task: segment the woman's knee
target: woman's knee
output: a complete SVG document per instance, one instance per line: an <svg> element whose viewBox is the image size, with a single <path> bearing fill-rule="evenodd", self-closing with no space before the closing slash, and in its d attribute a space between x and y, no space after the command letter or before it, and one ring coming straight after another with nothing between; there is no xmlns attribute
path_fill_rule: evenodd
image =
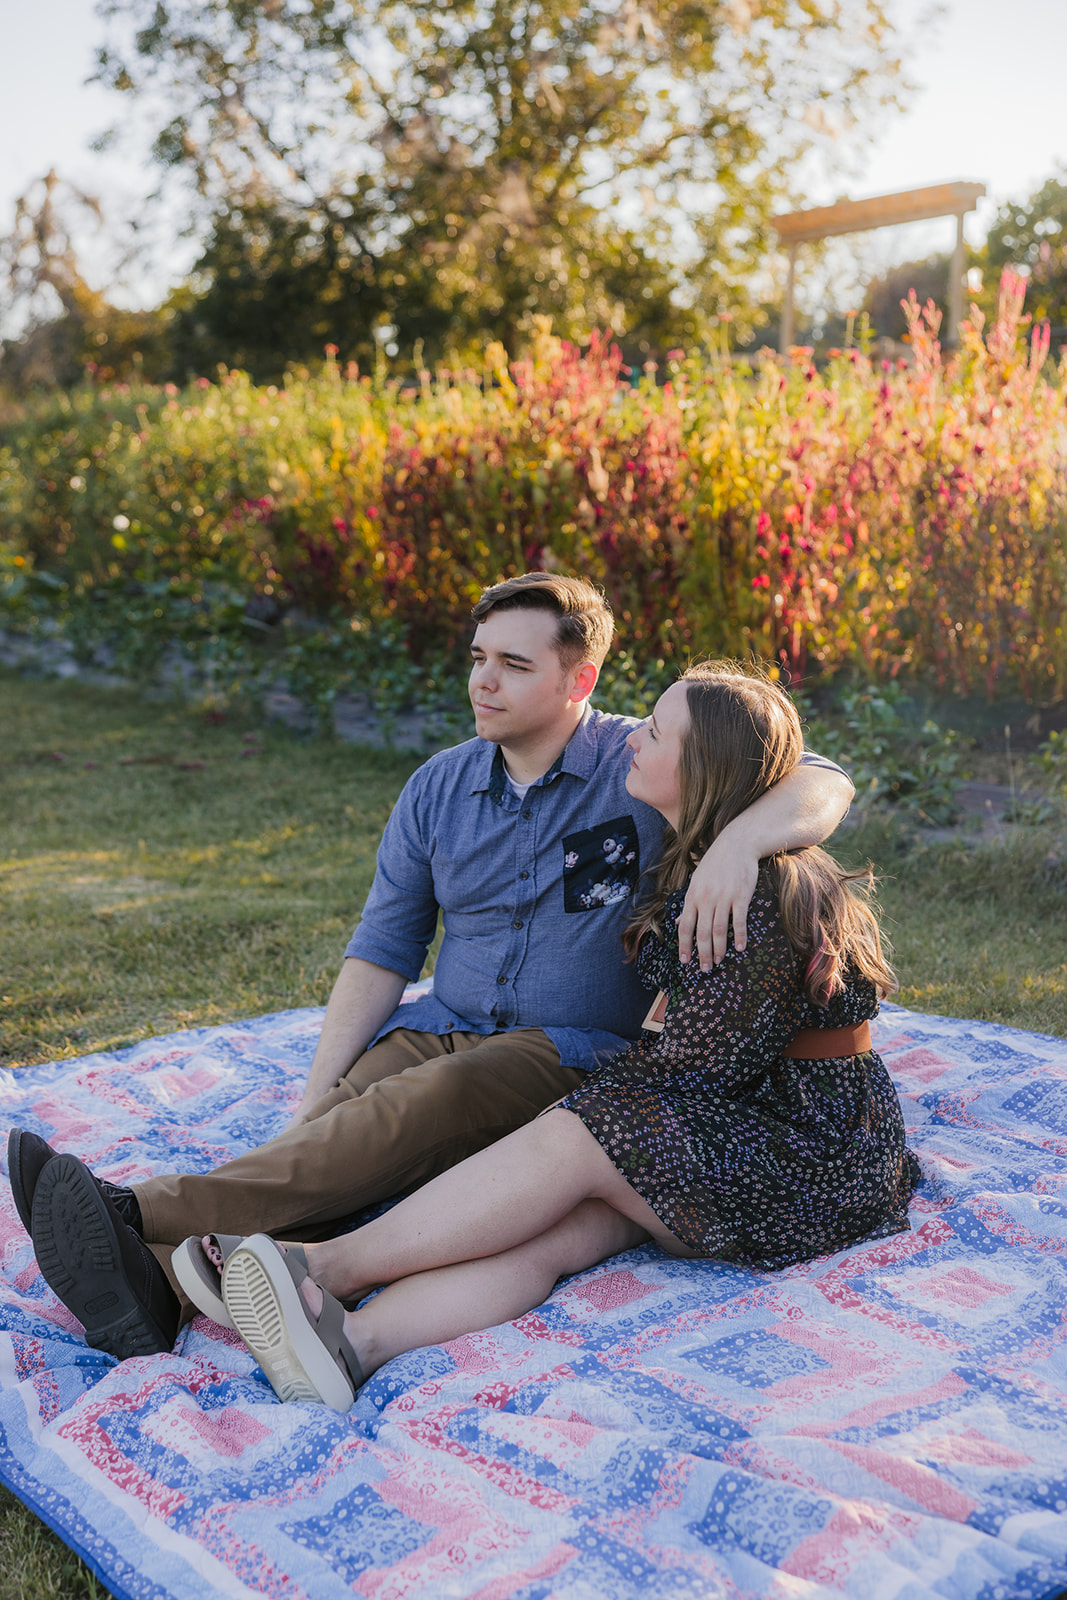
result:
<svg viewBox="0 0 1067 1600"><path fill-rule="evenodd" d="M543 1270L549 1273L551 1281L588 1269L607 1258L644 1242L648 1236L638 1225L601 1200L589 1199L581 1202L567 1215L524 1248Z"/></svg>

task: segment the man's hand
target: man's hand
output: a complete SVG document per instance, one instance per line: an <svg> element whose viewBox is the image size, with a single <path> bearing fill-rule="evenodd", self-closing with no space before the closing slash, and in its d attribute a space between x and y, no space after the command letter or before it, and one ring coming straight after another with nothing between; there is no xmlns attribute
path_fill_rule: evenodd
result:
<svg viewBox="0 0 1067 1600"><path fill-rule="evenodd" d="M701 969L706 971L723 959L728 947L728 931L732 919L735 947L743 952L747 941L746 913L757 882L758 859L722 846L729 837L725 829L693 872L678 925L679 955L683 964L688 963L692 956L694 932Z"/></svg>
<svg viewBox="0 0 1067 1600"><path fill-rule="evenodd" d="M398 1005L406 983L404 976L358 958L345 958L328 1003L318 1044L301 1102L286 1128L296 1126L315 1103L339 1083L379 1030L389 1019Z"/></svg>
<svg viewBox="0 0 1067 1600"><path fill-rule="evenodd" d="M678 928L680 961L687 964L693 953L694 932L701 969L705 971L722 960L728 948L728 931L732 919L735 949L743 952L747 943L747 910L757 882L759 860L779 852L821 843L835 830L848 808L855 788L842 771L805 763L797 767L724 828L693 872Z"/></svg>

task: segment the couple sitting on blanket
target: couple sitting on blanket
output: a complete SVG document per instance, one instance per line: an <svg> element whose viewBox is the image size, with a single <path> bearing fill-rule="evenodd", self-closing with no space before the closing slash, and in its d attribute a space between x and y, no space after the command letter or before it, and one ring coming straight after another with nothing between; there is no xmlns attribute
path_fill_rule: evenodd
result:
<svg viewBox="0 0 1067 1600"><path fill-rule="evenodd" d="M773 1269L905 1228L914 1175L893 1085L871 1044L868 1022L892 981L871 911L846 872L815 846L838 822L851 786L837 767L804 755L797 713L776 684L731 665L694 667L664 693L647 723L594 711L587 704L614 630L603 596L581 580L535 572L488 589L476 607L470 692L478 738L432 757L405 785L381 840L376 877L332 994L300 1110L277 1138L205 1175L163 1176L119 1189L29 1131L12 1132L8 1164L15 1201L47 1282L84 1326L88 1342L120 1358L167 1350L193 1307L239 1332L279 1395L347 1410L364 1379L395 1354L517 1317L545 1300L558 1280L650 1239L675 1256L708 1257ZM441 909L445 927L431 993L400 1005L406 982L418 977ZM406 1190L407 1198L357 1231L331 1237L339 1217Z"/></svg>

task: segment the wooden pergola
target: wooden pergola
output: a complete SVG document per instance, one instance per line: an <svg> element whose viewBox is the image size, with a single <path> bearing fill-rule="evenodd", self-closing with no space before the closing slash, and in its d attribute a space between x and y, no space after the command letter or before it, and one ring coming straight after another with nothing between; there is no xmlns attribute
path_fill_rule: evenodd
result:
<svg viewBox="0 0 1067 1600"><path fill-rule="evenodd" d="M956 182L854 201L842 200L833 205L792 212L771 218L781 243L788 247L788 273L779 349L784 355L794 340L794 298L797 254L800 244L834 236L949 215L957 217L957 234L949 272L948 343L954 343L963 317L963 283L965 252L964 217L987 192L984 183Z"/></svg>

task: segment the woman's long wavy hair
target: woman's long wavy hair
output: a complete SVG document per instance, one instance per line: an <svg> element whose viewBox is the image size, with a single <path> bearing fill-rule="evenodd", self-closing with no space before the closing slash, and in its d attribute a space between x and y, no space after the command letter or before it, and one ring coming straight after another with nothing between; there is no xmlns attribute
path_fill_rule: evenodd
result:
<svg viewBox="0 0 1067 1600"><path fill-rule="evenodd" d="M804 748L798 715L787 695L765 675L734 662L710 662L692 666L683 675L690 723L681 741L679 764L680 807L678 829L668 828L653 891L639 903L623 940L631 957L649 933L663 938L663 908L669 895L686 884L694 867L720 832L795 766ZM848 871L817 846L774 856L785 933L803 965L805 992L813 1004L822 1007L843 987L848 968L872 981L883 995L896 988L896 980L882 947L878 922L866 896L873 886L872 870Z"/></svg>

